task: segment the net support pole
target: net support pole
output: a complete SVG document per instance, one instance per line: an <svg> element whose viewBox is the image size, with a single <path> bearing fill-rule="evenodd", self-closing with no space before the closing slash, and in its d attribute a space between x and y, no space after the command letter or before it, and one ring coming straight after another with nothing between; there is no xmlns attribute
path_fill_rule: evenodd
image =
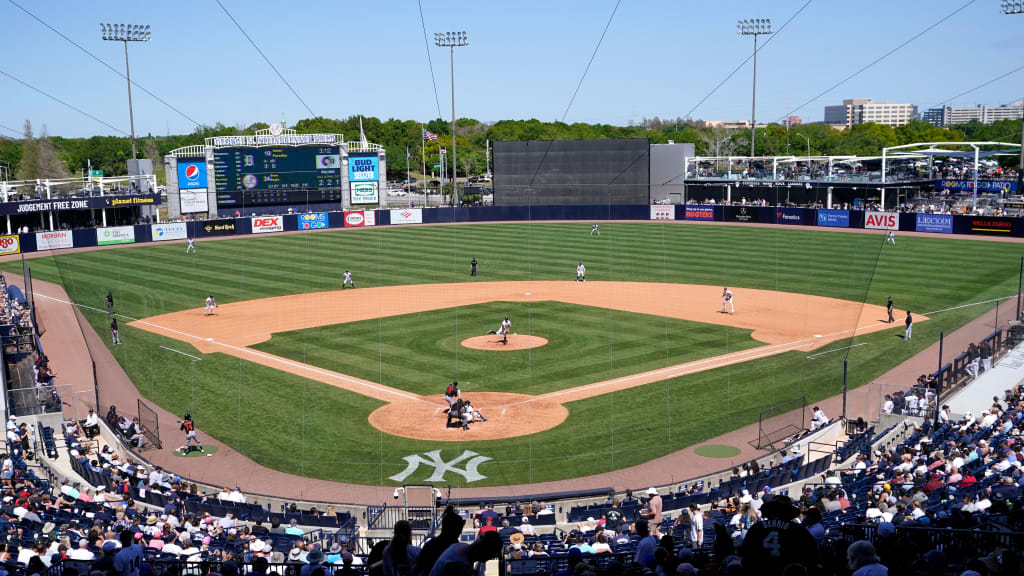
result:
<svg viewBox="0 0 1024 576"><path fill-rule="evenodd" d="M1024 256L1022 256L1021 259L1018 288L1017 299L1017 306L1015 319L1019 321L1021 314L1021 303L1022 285L1022 281L1024 281Z"/></svg>
<svg viewBox="0 0 1024 576"><path fill-rule="evenodd" d="M938 386L938 390L936 390L935 404L934 409L934 424L938 425L939 403L941 398L942 382L942 362L944 338L944 332L940 331L938 362L937 380ZM928 394L926 390L924 394Z"/></svg>
<svg viewBox="0 0 1024 576"><path fill-rule="evenodd" d="M847 380L848 372L848 359L844 357L843 375L842 398L842 419L845 421L847 417L847 388L848 378Z"/></svg>

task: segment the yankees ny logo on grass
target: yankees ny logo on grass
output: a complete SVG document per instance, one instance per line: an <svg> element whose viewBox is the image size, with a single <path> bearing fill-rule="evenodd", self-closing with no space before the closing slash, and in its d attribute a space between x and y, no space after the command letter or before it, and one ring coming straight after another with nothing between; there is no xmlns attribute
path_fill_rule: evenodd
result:
<svg viewBox="0 0 1024 576"><path fill-rule="evenodd" d="M478 466L485 462L492 460L492 458L480 455L472 451L466 450L453 460L446 462L441 458L441 450L434 450L428 452L402 457L407 463L407 467L400 473L389 477L393 481L402 482L416 471L421 464L434 467L434 472L424 481L433 482L442 482L446 473L450 472L462 475L466 482L473 482L487 478L478 472ZM468 459L464 469L455 467Z"/></svg>

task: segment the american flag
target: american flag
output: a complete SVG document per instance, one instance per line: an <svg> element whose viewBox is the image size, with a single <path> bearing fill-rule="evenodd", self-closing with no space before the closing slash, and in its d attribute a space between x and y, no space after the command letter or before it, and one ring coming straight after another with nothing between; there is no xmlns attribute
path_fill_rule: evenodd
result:
<svg viewBox="0 0 1024 576"><path fill-rule="evenodd" d="M437 135L432 133L431 132L424 129L422 129L422 136L424 140L435 141L439 140L438 139Z"/></svg>

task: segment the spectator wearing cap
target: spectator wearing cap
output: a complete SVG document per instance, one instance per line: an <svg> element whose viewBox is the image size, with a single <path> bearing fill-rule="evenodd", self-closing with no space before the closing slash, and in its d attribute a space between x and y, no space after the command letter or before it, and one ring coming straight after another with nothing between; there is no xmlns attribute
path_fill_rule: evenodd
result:
<svg viewBox="0 0 1024 576"><path fill-rule="evenodd" d="M314 545L313 547L306 556L306 563L300 570L300 576L311 576L314 569L320 568L323 569L322 565L326 562L326 557L319 546ZM393 574L389 574L386 576L393 576Z"/></svg>
<svg viewBox="0 0 1024 576"><path fill-rule="evenodd" d="M689 507L689 535L690 543L693 548L699 548L703 545L704 537L704 518L699 506L695 503L691 503Z"/></svg>
<svg viewBox="0 0 1024 576"><path fill-rule="evenodd" d="M530 524L529 517L525 516L522 516L520 521L519 532L525 535L535 535L535 530L534 525Z"/></svg>
<svg viewBox="0 0 1024 576"><path fill-rule="evenodd" d="M888 576L888 568L881 563L873 545L867 541L862 540L852 543L847 551L848 566L852 572L852 576Z"/></svg>

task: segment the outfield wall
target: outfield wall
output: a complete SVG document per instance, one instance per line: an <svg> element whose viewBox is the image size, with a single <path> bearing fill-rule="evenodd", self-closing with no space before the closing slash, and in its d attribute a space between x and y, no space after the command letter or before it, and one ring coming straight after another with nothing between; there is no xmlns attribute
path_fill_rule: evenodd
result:
<svg viewBox="0 0 1024 576"><path fill-rule="evenodd" d="M969 235L1024 237L1024 218L814 209L809 208L718 205L641 205L559 205L414 208L383 210L314 212L271 216L254 216L183 222L19 234L0 237L8 246L2 254L115 244L133 244L192 238L236 236L274 232L373 226L514 221L576 220L591 222L607 220L683 220L905 231Z"/></svg>

